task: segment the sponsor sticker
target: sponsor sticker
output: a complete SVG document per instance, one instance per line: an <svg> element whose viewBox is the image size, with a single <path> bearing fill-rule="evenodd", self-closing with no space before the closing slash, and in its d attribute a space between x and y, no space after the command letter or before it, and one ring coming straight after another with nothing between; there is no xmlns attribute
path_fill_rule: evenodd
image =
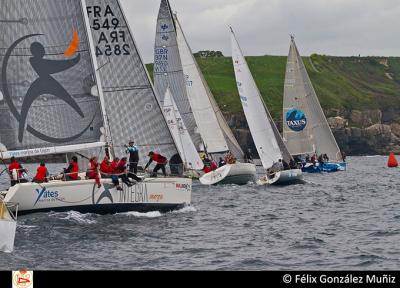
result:
<svg viewBox="0 0 400 288"><path fill-rule="evenodd" d="M294 131L297 132L303 131L307 125L307 119L305 113L301 110L293 108L289 110L286 114L286 123L289 128Z"/></svg>

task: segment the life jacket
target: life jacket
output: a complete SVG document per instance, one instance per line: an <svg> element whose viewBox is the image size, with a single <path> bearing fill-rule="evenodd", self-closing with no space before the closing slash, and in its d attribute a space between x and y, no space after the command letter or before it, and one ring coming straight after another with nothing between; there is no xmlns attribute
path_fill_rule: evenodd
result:
<svg viewBox="0 0 400 288"><path fill-rule="evenodd" d="M39 166L37 169L37 173L35 177L36 180L39 181L44 182L47 175L47 168L44 166Z"/></svg>
<svg viewBox="0 0 400 288"><path fill-rule="evenodd" d="M127 162L122 160L120 161L119 162L119 163L117 167L118 172L120 173L124 173L126 169Z"/></svg>
<svg viewBox="0 0 400 288"><path fill-rule="evenodd" d="M17 162L16 161L11 163L10 164L8 168L11 174L14 169L18 171L17 172L18 178L22 178L22 172L21 168L22 169L21 165ZM15 179L13 180L17 180L19 179Z"/></svg>
<svg viewBox="0 0 400 288"><path fill-rule="evenodd" d="M69 177L73 180L78 180L79 168L79 166L77 162L73 161L71 162L72 168L70 172Z"/></svg>
<svg viewBox="0 0 400 288"><path fill-rule="evenodd" d="M101 172L105 174L112 174L112 168L109 163L105 162L107 161L102 161L102 163L100 165L100 172Z"/></svg>
<svg viewBox="0 0 400 288"><path fill-rule="evenodd" d="M219 169L218 168L217 164L213 161L211 164L211 167L210 167L212 171L217 170L215 169Z"/></svg>
<svg viewBox="0 0 400 288"><path fill-rule="evenodd" d="M168 163L168 162L167 158L157 153L154 153L152 157L152 160L156 162L158 163L156 164L159 164L164 165Z"/></svg>
<svg viewBox="0 0 400 288"><path fill-rule="evenodd" d="M207 174L208 173L213 171L210 166L204 166L203 171L203 172Z"/></svg>
<svg viewBox="0 0 400 288"><path fill-rule="evenodd" d="M119 161L114 160L113 162L112 160L111 167L112 173L119 174L119 168L118 170L119 162Z"/></svg>

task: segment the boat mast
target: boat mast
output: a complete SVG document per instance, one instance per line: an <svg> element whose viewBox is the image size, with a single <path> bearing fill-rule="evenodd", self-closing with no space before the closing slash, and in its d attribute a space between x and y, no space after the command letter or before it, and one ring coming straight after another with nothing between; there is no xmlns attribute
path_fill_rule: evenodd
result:
<svg viewBox="0 0 400 288"><path fill-rule="evenodd" d="M99 94L100 104L102 112L104 127L105 130L104 133L106 145L105 152L107 156L114 156L114 152L112 142L112 138L110 130L108 118L105 106L104 94L101 80L100 73L95 51L95 47L92 34L89 17L87 11L86 0L81 0L81 6L87 33L87 36L90 48L89 52L91 56L94 69L95 73L96 81ZM109 149L111 146L111 155Z"/></svg>

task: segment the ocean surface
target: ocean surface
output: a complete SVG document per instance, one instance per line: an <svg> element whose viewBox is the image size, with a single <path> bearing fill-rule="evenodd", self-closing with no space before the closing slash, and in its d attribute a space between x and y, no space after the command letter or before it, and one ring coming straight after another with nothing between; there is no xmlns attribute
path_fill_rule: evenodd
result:
<svg viewBox="0 0 400 288"><path fill-rule="evenodd" d="M304 270L308 269L327 270L367 270L400 269L400 170L386 168L387 157L376 156L372 157L348 157L348 171L330 174L305 174L306 184L281 187L259 187L255 185L206 187L194 182L191 206L175 212L164 214L157 212L143 214L135 212L104 216L74 212L62 213L41 213L19 217L14 254L0 254L0 270L14 270L24 268L36 270L188 270L271 270L282 269ZM51 172L58 172L63 166L49 165ZM3 176L0 181L3 189L8 185L8 179Z"/></svg>

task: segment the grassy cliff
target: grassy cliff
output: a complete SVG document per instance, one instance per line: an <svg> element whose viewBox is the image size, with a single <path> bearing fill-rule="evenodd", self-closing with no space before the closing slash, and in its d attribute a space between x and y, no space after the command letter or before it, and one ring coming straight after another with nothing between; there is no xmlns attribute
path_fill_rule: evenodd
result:
<svg viewBox="0 0 400 288"><path fill-rule="evenodd" d="M360 110L379 109L383 111L400 108L400 58L360 57L336 57L317 55L313 55L303 59L323 108L328 109ZM286 61L286 57L278 56L262 56L258 57L247 57L248 63L262 95L272 114L277 120L281 116L282 102ZM221 58L198 58L198 62L211 89L218 103L223 111L235 113L241 111L241 105L236 87L232 62L231 58L219 57ZM149 73L152 74L152 64L148 65Z"/></svg>

